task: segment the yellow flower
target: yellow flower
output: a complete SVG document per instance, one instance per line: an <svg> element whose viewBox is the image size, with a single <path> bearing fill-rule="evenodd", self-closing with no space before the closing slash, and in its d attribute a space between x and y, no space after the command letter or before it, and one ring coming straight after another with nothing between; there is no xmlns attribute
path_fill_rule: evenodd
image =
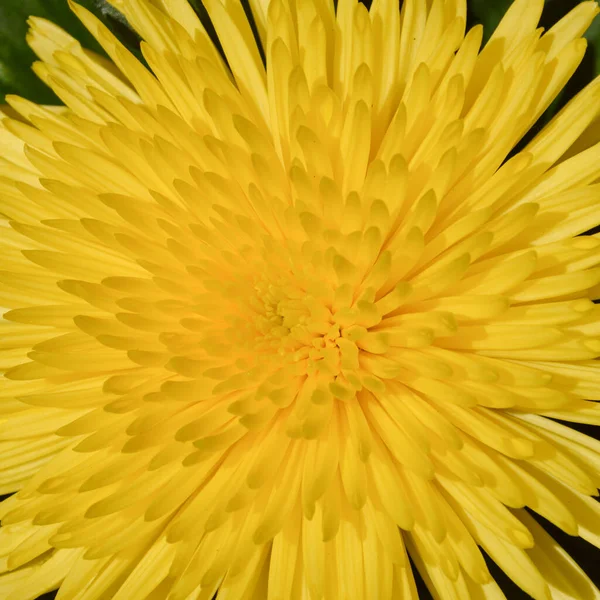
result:
<svg viewBox="0 0 600 600"><path fill-rule="evenodd" d="M465 31L466 0L404 0L374 0L371 10L353 0L263 0L250 0L256 35L239 0L209 0L205 3L224 52L222 57L186 0L115 0L142 40L143 66L89 11L71 6L113 61L96 56L49 22L32 18L29 42L41 60L34 69L66 104L55 110L14 97L7 100L21 118L5 119L0 130L1 278L0 367L0 494L16 492L0 505L0 598L27 600L60 586L59 600L211 600L304 600L417 600L410 557L436 600L495 600L505 597L488 572L481 548L534 600L593 600L600 591L523 507L528 507L570 534L600 545L600 505L592 498L600 481L600 443L559 422L600 424L600 306L600 235L578 236L599 223L600 79L589 84L521 153L506 156L562 89L584 55L583 33L598 11L596 2L583 2L547 33L536 28L543 0L516 0L481 53L482 28Z"/></svg>

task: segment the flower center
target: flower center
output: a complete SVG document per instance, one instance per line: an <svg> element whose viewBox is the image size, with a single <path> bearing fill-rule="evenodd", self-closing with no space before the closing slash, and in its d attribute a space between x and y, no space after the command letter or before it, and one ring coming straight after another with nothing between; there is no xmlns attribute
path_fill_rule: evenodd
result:
<svg viewBox="0 0 600 600"><path fill-rule="evenodd" d="M333 380L340 377L356 391L362 388L359 375L360 367L360 341L369 331L362 323L369 325L378 322L380 318L373 303L363 298L352 304L352 292L344 289L348 298L345 306L339 302L335 305L335 293L327 294L330 298L320 297L284 281L272 283L262 278L253 286L256 295L251 303L257 313L254 322L259 335L256 346L261 350L272 350L291 363L302 362L305 366L305 375L324 377Z"/></svg>

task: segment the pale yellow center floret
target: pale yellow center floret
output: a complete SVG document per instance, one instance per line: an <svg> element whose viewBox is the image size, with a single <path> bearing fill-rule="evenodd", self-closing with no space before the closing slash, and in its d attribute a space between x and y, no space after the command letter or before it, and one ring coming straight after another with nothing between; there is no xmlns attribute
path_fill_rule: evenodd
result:
<svg viewBox="0 0 600 600"><path fill-rule="evenodd" d="M358 360L358 348L355 343L366 329L353 323L350 311L334 311L330 304L289 287L265 284L261 283L255 286L258 295L255 305L262 311L256 319L256 327L263 335L262 344L268 340L277 348L279 355L289 357L295 362L306 360L306 374L319 373L335 377L343 372L347 375L359 367ZM361 386L355 375L353 379L357 388Z"/></svg>

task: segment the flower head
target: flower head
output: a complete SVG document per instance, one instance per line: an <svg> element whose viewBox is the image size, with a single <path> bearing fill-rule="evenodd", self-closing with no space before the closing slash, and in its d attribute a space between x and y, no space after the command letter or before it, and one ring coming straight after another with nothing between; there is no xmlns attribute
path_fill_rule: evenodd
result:
<svg viewBox="0 0 600 600"><path fill-rule="evenodd" d="M600 443L559 422L600 423L600 337L600 236L579 236L598 223L600 81L594 81L521 151L506 158L571 77L586 49L581 36L598 11L596 2L583 2L545 34L537 28L542 0L516 0L481 53L481 27L465 32L465 0L404 0L374 0L371 10L352 0L250 0L252 19L237 0L205 0L224 58L186 0L119 0L114 2L141 36L145 66L82 6L71 6L112 60L94 55L48 21L32 18L29 42L41 60L34 69L66 105L55 110L15 97L7 99L20 118L4 120L0 130L1 278L1 354L0 493L16 492L0 506L0 597L27 600L58 586L60 600L239 600L417 600L409 556L436 599L503 598L483 559L481 548L534 600L597 598L593 583L523 507L528 507L567 532L598 545L600 509L594 498L600 478Z"/></svg>

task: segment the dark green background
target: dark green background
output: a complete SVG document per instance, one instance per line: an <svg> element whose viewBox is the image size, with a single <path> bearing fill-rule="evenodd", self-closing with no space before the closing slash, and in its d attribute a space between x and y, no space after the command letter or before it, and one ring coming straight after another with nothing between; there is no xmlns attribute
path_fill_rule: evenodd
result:
<svg viewBox="0 0 600 600"><path fill-rule="evenodd" d="M99 47L68 9L67 0L0 0L0 104L6 94L17 94L39 103L58 104L56 96L37 79L29 67L36 58L25 42L28 16L35 15L54 21L78 39L88 48L101 52ZM586 35L590 43L581 65L565 89L520 145L524 143L558 110L576 93L600 72L600 18L597 18ZM122 42L137 53L139 38L128 26L124 18L104 0L78 0L78 2L94 12L119 37ZM576 559L592 578L597 578L598 551L579 539L568 536L540 517L536 517L565 549ZM480 23L484 24L486 38L490 35L512 0L468 0L468 26ZM547 29L582 0L547 0L540 25ZM520 590L490 561L490 569L509 600L523 600L530 597ZM206 15L200 0L189 0L204 21ZM417 576L421 600L431 600L431 596ZM591 427L575 426L592 435ZM55 593L44 595L43 600L54 598ZM248 0L240 0L247 6ZM370 0L362 0L368 5Z"/></svg>

